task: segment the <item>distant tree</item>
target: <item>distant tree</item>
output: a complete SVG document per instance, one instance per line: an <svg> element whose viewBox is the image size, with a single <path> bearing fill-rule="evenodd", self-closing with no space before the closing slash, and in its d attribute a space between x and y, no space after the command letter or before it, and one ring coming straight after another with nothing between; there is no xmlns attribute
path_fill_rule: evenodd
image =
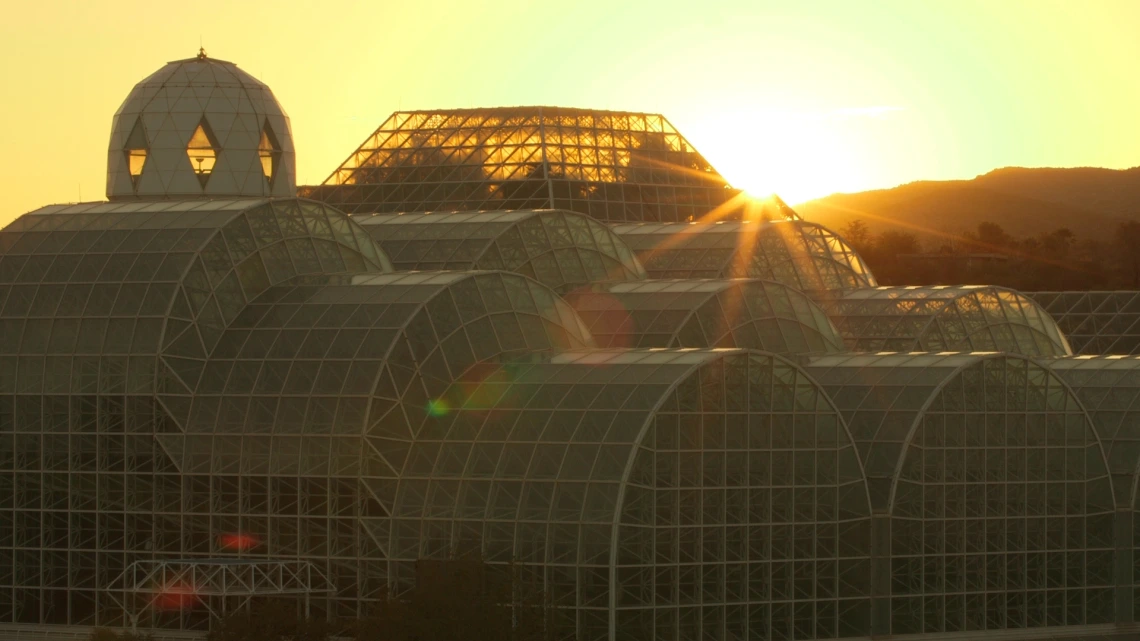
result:
<svg viewBox="0 0 1140 641"><path fill-rule="evenodd" d="M912 234L893 231L869 237L869 249L860 251L881 285L958 285L963 283L996 285L1024 291L1140 288L1140 221L1120 224L1112 243L1079 236L1072 229L1064 227L1030 237L1016 239L995 223L982 223L977 229L941 239L932 252L939 255L917 260L899 257L921 252L919 240ZM1005 258L979 257L971 254L1002 254ZM856 227L854 236L858 238L861 232Z"/></svg>
<svg viewBox="0 0 1140 641"><path fill-rule="evenodd" d="M881 234L875 243L876 251L885 256L895 257L901 254L908 254L919 253L921 250L921 246L916 236L910 233L895 231L886 231Z"/></svg>
<svg viewBox="0 0 1140 641"><path fill-rule="evenodd" d="M872 270L879 282L885 285L900 285L913 284L913 263L901 257L910 254L916 254L921 252L921 246L916 236L907 232L888 230L879 235L870 247L867 253Z"/></svg>
<svg viewBox="0 0 1140 641"><path fill-rule="evenodd" d="M1058 260L1065 258L1069 255L1070 251L1076 242L1076 236L1069 228L1061 228L1042 236L1041 243L1042 247L1053 259Z"/></svg>
<svg viewBox="0 0 1140 641"><path fill-rule="evenodd" d="M861 254L867 253L871 249L872 237L870 230L864 221L860 219L853 219L841 229L841 236L857 251Z"/></svg>
<svg viewBox="0 0 1140 641"><path fill-rule="evenodd" d="M1016 244L1015 239L1006 232L1000 225L990 222L983 222L978 224L975 233L966 232L963 237L974 246L972 251L989 252L1002 252L1013 249Z"/></svg>

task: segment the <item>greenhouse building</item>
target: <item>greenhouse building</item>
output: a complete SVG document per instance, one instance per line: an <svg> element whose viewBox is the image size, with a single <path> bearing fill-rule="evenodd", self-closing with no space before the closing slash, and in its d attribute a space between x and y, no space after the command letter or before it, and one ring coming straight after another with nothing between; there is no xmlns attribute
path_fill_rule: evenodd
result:
<svg viewBox="0 0 1140 641"><path fill-rule="evenodd" d="M203 54L167 64L133 88L112 121L105 202L46 205L0 229L0 639L83 638L94 626L141 630L160 638L199 638L225 615L264 598L286 599L314 618L348 622L417 588L422 564L471 556L518 573L546 607L547 638L569 641L640 641L870 639L1135 639L1140 632L1140 361L1134 356L1139 292L1020 293L998 287L881 287L857 251L835 232L802 218L778 198L757 201L732 188L662 115L548 107L517 107L394 113L320 185L298 188L290 121L269 88L233 64Z"/></svg>

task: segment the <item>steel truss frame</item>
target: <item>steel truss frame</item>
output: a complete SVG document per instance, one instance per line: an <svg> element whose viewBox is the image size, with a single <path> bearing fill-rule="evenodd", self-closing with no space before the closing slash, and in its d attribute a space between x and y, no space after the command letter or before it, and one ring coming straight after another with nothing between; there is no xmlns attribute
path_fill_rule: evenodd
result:
<svg viewBox="0 0 1140 641"><path fill-rule="evenodd" d="M133 628L137 627L138 615L148 608L155 607L160 599L174 592L182 591L202 605L212 616L220 618L225 615L228 603L233 603L238 608L245 607L253 596L301 595L305 597L306 617L309 609L308 596L314 593L327 593L336 591L327 575L311 562L294 560L200 559L136 561L128 566L110 585L110 595L123 609ZM207 597L218 597L223 609L217 611Z"/></svg>

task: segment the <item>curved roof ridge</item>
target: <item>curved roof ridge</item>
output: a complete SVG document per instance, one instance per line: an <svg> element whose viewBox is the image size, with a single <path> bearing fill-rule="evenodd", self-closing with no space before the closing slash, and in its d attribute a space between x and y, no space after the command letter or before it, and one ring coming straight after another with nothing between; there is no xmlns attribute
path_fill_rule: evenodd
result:
<svg viewBox="0 0 1140 641"><path fill-rule="evenodd" d="M651 422L659 411L671 392L698 369L716 360L735 355L747 355L751 364L752 358L769 358L774 365L783 364L810 383L820 392L820 396L834 413L838 429L841 429L852 449L862 477L863 494L866 498L867 508L873 511L874 506L871 499L870 486L863 458L842 411L826 391L824 386L812 376L805 366L779 354L761 350L733 348L715 348L703 350L709 357L706 361L693 363L684 374L675 378L660 395L657 401L648 412L646 418L631 445L629 457L620 479L619 490L615 505L613 526L619 525L625 492L637 452L647 433ZM618 547L615 538L611 552L611 564L615 564ZM678 352L693 353L688 349L677 349ZM659 350L667 352L671 350Z"/></svg>
<svg viewBox="0 0 1140 641"><path fill-rule="evenodd" d="M857 350L905 348L904 342L912 349L932 348L979 347L1038 356L1071 355L1072 348L1056 321L1037 301L1013 289L989 285L967 285L963 286L888 286L831 293L821 300L846 338Z"/></svg>
<svg viewBox="0 0 1140 641"><path fill-rule="evenodd" d="M988 361L1021 362L1037 367L1063 388L1084 417L1098 445L1106 474L1110 471L1104 440L1089 412L1072 386L1049 367L1050 360L1025 355L994 352L970 352L951 355L924 353L893 353L826 356L808 359L804 367L809 373L820 369L817 379L846 417L850 414L852 426L857 426L859 413L867 412L878 421L866 427L874 429L861 436L852 431L856 446L864 456L868 485L878 487L873 494L879 509L890 509L894 502L895 491L906 453L920 423L934 402L950 383L970 368ZM889 415L900 415L906 422L906 431L899 440L881 438ZM884 384L884 379L900 368L936 373L924 381L914 370L893 385ZM919 403L897 404L908 388L929 388ZM871 376L871 368L885 368L881 375ZM865 393L847 392L849 387L866 389ZM892 445L891 450L880 450L879 445ZM843 377L832 368L844 368ZM895 387L900 388L892 394L887 393Z"/></svg>
<svg viewBox="0 0 1140 641"><path fill-rule="evenodd" d="M841 336L823 309L804 293L777 281L758 278L734 278L730 279L670 279L596 284L570 293L566 298L588 324L599 345L611 347L664 347L681 346L699 348L730 345L782 354L805 354L839 352L845 349Z"/></svg>

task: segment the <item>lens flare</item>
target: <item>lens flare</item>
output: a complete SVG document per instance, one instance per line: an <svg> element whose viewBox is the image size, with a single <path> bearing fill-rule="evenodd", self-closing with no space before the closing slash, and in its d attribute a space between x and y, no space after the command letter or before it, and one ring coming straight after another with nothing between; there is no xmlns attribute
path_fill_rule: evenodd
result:
<svg viewBox="0 0 1140 641"><path fill-rule="evenodd" d="M219 547L225 550L242 551L250 550L260 545L260 540L255 534L240 533L226 533L219 536L218 539Z"/></svg>
<svg viewBox="0 0 1140 641"><path fill-rule="evenodd" d="M435 418L446 416L450 411L450 405L445 398L431 399L427 404L427 414L432 417L437 417Z"/></svg>
<svg viewBox="0 0 1140 641"><path fill-rule="evenodd" d="M191 585L181 582L176 582L162 586L153 602L156 609L164 611L180 611L192 608L199 601L195 588Z"/></svg>
<svg viewBox="0 0 1140 641"><path fill-rule="evenodd" d="M586 289L574 290L566 297L583 320L600 348L624 348L633 347L632 338L637 335L637 329L630 313L619 299L608 293Z"/></svg>

